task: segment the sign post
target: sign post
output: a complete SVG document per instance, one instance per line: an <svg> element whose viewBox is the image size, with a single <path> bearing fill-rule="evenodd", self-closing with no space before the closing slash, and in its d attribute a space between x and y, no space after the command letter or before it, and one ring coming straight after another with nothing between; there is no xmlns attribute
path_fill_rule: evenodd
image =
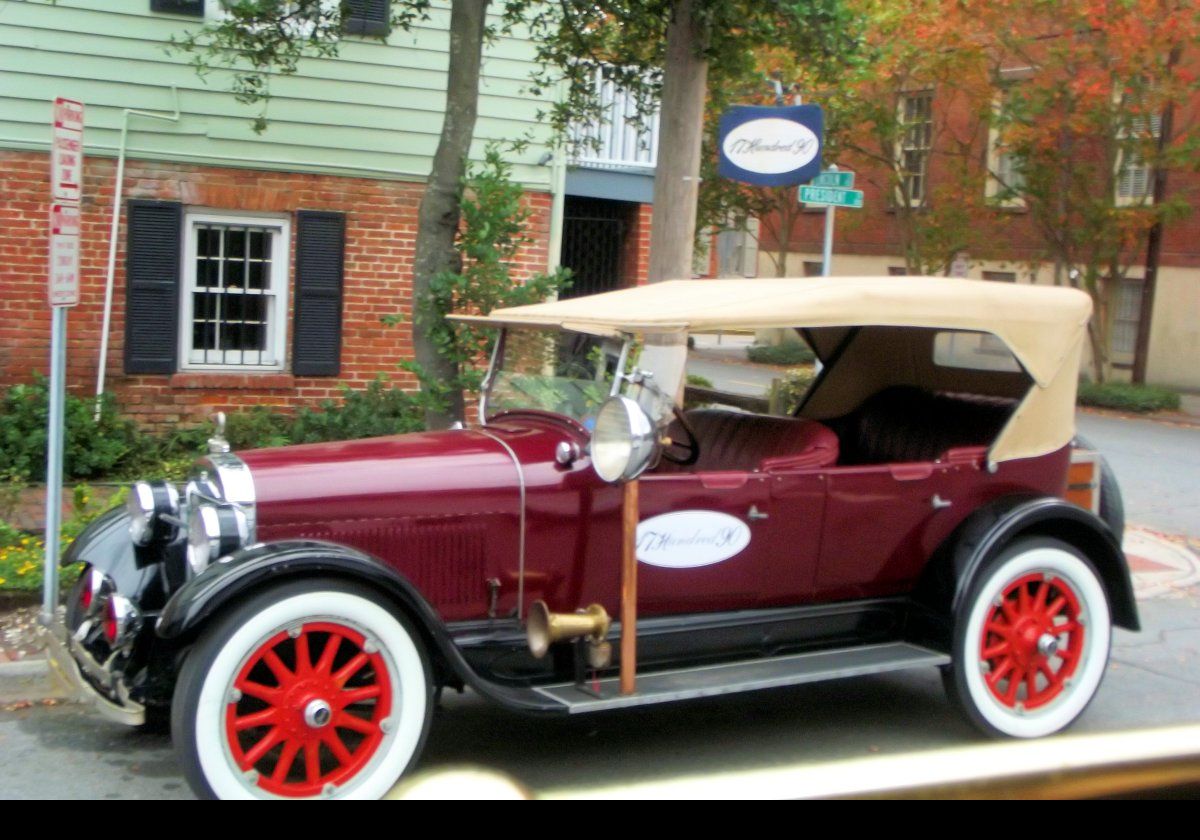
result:
<svg viewBox="0 0 1200 840"><path fill-rule="evenodd" d="M801 202L812 205L825 205L825 221L822 270L822 276L831 276L832 249L835 221L835 211L837 207L861 209L863 205L863 191L852 189L854 182L854 172L839 171L837 165L831 165L829 169L814 177L810 184L800 187L798 197Z"/></svg>
<svg viewBox="0 0 1200 840"><path fill-rule="evenodd" d="M51 333L47 452L44 582L42 620L47 625L54 619L58 601L58 568L60 547L65 409L65 384L67 309L78 304L79 297L79 248L81 228L79 203L82 192L83 155L82 150L83 104L59 97L54 104L51 159L52 179L49 241L48 302L51 308Z"/></svg>

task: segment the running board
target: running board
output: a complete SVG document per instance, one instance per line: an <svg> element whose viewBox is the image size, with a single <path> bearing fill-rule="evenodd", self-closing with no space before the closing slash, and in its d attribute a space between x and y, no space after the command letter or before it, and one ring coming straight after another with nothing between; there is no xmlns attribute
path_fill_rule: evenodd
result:
<svg viewBox="0 0 1200 840"><path fill-rule="evenodd" d="M620 695L618 678L605 679L579 687L574 682L537 687L533 689L562 711L576 714L728 694L921 667L947 665L951 658L945 654L909 643L890 643L783 656L643 674L637 677L637 693L630 695Z"/></svg>

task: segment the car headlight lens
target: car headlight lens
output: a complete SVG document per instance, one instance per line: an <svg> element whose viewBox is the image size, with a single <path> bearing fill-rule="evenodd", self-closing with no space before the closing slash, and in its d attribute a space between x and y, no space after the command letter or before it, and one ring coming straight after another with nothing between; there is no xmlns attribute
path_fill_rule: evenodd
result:
<svg viewBox="0 0 1200 840"><path fill-rule="evenodd" d="M178 526L179 509L179 496L174 486L165 481L137 482L132 485L126 504L126 509L130 519L130 537L136 545L145 546L156 540L168 540L173 537Z"/></svg>
<svg viewBox="0 0 1200 840"><path fill-rule="evenodd" d="M594 469L602 480L610 483L635 478L649 465L655 451L656 439L654 425L634 400L623 396L615 396L608 399L601 407L597 416L590 449Z"/></svg>
<svg viewBox="0 0 1200 840"><path fill-rule="evenodd" d="M199 504L193 507L189 515L187 558L192 571L198 574L219 558L235 551L248 541L248 527L246 515L239 507L232 505Z"/></svg>

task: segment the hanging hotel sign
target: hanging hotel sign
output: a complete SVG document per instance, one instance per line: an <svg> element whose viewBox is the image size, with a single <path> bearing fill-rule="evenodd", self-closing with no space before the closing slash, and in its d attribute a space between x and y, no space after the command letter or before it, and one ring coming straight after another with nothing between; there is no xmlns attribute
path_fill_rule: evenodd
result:
<svg viewBox="0 0 1200 840"><path fill-rule="evenodd" d="M823 129L823 113L818 105L798 105L781 107L763 106L732 106L721 116L719 128L719 174L723 177L758 186L789 186L807 182L820 172Z"/></svg>

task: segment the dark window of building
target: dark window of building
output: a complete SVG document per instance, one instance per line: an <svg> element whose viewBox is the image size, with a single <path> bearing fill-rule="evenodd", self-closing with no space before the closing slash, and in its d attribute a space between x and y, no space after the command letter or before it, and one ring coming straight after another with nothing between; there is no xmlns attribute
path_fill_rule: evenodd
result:
<svg viewBox="0 0 1200 840"><path fill-rule="evenodd" d="M345 18L343 22L343 30L348 34L356 34L370 36L385 36L389 31L389 0L344 0Z"/></svg>
<svg viewBox="0 0 1200 840"><path fill-rule="evenodd" d="M197 17L203 17L205 12L205 0L151 0L150 5L151 12L192 16Z"/></svg>
<svg viewBox="0 0 1200 840"><path fill-rule="evenodd" d="M984 280L1003 282L1016 282L1016 273L1009 271L993 271L983 270L982 275Z"/></svg>
<svg viewBox="0 0 1200 840"><path fill-rule="evenodd" d="M815 261L807 260L803 262L804 277L816 277L823 276L823 261Z"/></svg>
<svg viewBox="0 0 1200 840"><path fill-rule="evenodd" d="M908 271L906 267L902 266L888 266L888 276L908 276Z"/></svg>

